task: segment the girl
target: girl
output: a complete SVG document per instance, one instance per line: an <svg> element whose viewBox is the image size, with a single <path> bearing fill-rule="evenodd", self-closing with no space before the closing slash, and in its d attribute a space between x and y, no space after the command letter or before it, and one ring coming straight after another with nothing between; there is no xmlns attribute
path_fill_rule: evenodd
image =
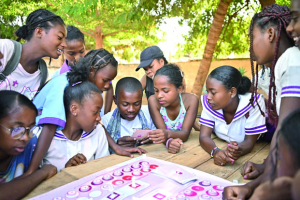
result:
<svg viewBox="0 0 300 200"><path fill-rule="evenodd" d="M182 93L183 81L183 74L177 65L172 64L168 64L161 68L162 69L157 70L153 80L154 84L155 95L151 96L149 99L149 110L154 123L158 130L154 130L149 133L149 139L153 141L153 143L161 143L165 142L167 147L171 153L176 153L179 151L182 141L186 141L188 139L190 132L195 120L197 114L198 104L198 99L195 95L187 93ZM180 140L173 140L173 138L179 138ZM172 145L171 149L168 148Z"/></svg>
<svg viewBox="0 0 300 200"><path fill-rule="evenodd" d="M25 178L21 178L13 179L23 174L28 168L37 140L35 135L41 127L35 126L35 118L37 114L37 110L33 103L26 97L18 92L5 90L7 91L0 91L0 170L0 187L1 199L20 199L31 191L40 183L44 180L51 177L56 174L56 168L51 165L46 165Z"/></svg>
<svg viewBox="0 0 300 200"><path fill-rule="evenodd" d="M298 39L300 34L298 17L299 9L299 0L293 0L291 6L291 10L292 20L290 21L290 13L286 6L273 5L272 7L265 8L263 13L254 15L254 17L257 21L260 17L264 17L267 22L272 18L272 24L270 20L267 27L273 25L275 22L279 25L268 29L261 33L260 26L256 25L256 21L252 21L251 29L253 29L253 50L252 55L256 55L257 50L255 46L254 40L258 40L254 36L255 27L257 36L262 35L271 36L270 39L276 41L277 47L275 50L274 60L273 64L274 70L271 70L271 88L275 87L277 94L273 99L275 99L276 112L279 113L279 118L275 118L274 122L278 121L277 129L279 130L283 119L294 110L300 107L300 95L299 91L300 85L300 81L297 75L300 73L299 59L300 51L298 47L293 47L286 49L291 46L292 41L285 30L291 33L296 44L298 44ZM269 177L270 165L270 155L266 161L264 173L260 177L253 181L248 183L244 186L237 187L237 186L226 188L226 191L235 191L226 193L226 198L230 198L239 193L245 196L250 196L257 186L265 181L265 179ZM267 43L269 37L261 37L261 42ZM271 145L271 152L275 145L275 139L273 139ZM273 138L277 137L277 131L276 131ZM269 9L272 8L273 12ZM289 22L291 23L286 27Z"/></svg>
<svg viewBox="0 0 300 200"><path fill-rule="evenodd" d="M64 129L56 132L49 148L43 160L43 164L48 163L55 165L59 172L63 167L75 166L86 162L95 159L109 155L107 137L106 139L105 129L99 124L100 120L100 113L103 103L101 92L94 84L88 81L88 73L79 74L76 70L70 71L67 75L69 84L64 91L64 103L66 114L66 124ZM126 148L126 151L132 152L137 151L140 153L145 152L141 149L135 148Z"/></svg>
<svg viewBox="0 0 300 200"><path fill-rule="evenodd" d="M77 63L80 58L84 57L86 51L85 48L85 44L84 35L77 27L73 26L67 26L67 28L66 47L64 49L64 55L66 59L63 64L62 67L54 72L51 78L53 78L63 73L70 71L72 67ZM113 99L113 86L110 84L105 96L105 108L101 110L100 115L102 116L110 111L112 105Z"/></svg>
<svg viewBox="0 0 300 200"><path fill-rule="evenodd" d="M0 67L0 72L3 73L0 79L0 90L13 90L25 95L30 99L32 99L40 86L44 84L47 78L47 67L42 57L48 57L57 59L63 51L65 44L66 29L63 21L60 17L45 9L38 9L29 14L26 20L26 24L18 29L15 33L19 40L22 39L26 40L25 44L16 43L15 46L13 41L6 39L0 39L0 52L4 55L0 60L2 64ZM13 56L16 60L12 60Z"/></svg>
<svg viewBox="0 0 300 200"><path fill-rule="evenodd" d="M53 78L63 73L70 71L71 69L76 63L80 58L84 57L85 53L85 44L84 35L77 27L68 25L67 28L66 46L64 49L64 55L66 58L61 68L57 70L52 74L51 78Z"/></svg>
<svg viewBox="0 0 300 200"><path fill-rule="evenodd" d="M253 148L256 141L260 134L267 131L265 121L264 113L265 109L264 100L262 95L258 95L249 103L251 95L250 93L247 94L251 86L250 80L246 77L242 77L240 71L233 67L229 66L222 66L213 70L209 75L206 81L207 94L201 97L203 108L201 115L200 122L201 123L199 139L201 145L214 159L214 163L218 165L224 165L228 162L232 163L243 155L249 153ZM213 131L218 137L229 142L228 147L225 151L216 146L211 137Z"/></svg>
<svg viewBox="0 0 300 200"><path fill-rule="evenodd" d="M278 132L276 140L276 147L274 148L275 154L275 160L272 156L272 177L271 181L268 181L261 185L256 189L250 199L270 199L274 200L279 199L292 199L292 191L291 193L292 185L292 179L300 168L300 163L299 159L300 155L299 145L300 141L300 134L299 136L300 127L299 123L300 119L300 110L298 109L290 114L289 116L284 119L281 128Z"/></svg>
<svg viewBox="0 0 300 200"><path fill-rule="evenodd" d="M68 84L66 74L62 74L48 82L42 90L38 93L33 101L37 108L38 108L39 114L35 121L39 125L43 125L43 129L40 134L36 152L33 157L28 173L32 172L38 167L50 144L56 131L57 130L61 130L65 128L66 119L65 108L62 100L63 98L65 88ZM113 56L113 55L104 49L100 49L96 50L92 50L74 66L74 73L82 74L82 73L86 74L87 80L95 84L101 92L108 90L110 81L114 79L117 74L117 69L118 63ZM122 151L117 151L116 153L130 156L129 153ZM110 143L109 143L111 145L115 145Z"/></svg>

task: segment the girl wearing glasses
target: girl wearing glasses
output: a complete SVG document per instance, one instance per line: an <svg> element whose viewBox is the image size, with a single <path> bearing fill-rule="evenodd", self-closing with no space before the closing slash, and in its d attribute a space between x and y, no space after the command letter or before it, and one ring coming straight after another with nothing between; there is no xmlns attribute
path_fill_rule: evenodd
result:
<svg viewBox="0 0 300 200"><path fill-rule="evenodd" d="M33 103L26 97L18 92L4 90L0 92L0 170L0 189L1 199L20 199L32 190L41 182L45 179L52 177L57 171L53 165L45 165L40 169L28 176L24 177L15 178L23 174L28 168L37 140L35 133L39 132L39 127L35 125L35 119L37 114L37 110Z"/></svg>

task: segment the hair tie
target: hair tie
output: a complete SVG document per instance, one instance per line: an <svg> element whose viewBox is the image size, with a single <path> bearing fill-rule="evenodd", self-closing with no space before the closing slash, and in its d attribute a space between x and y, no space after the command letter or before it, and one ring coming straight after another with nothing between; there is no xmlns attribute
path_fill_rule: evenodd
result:
<svg viewBox="0 0 300 200"><path fill-rule="evenodd" d="M183 76L183 71L179 69L181 76L182 78Z"/></svg>
<svg viewBox="0 0 300 200"><path fill-rule="evenodd" d="M72 87L82 83L82 81L78 81L78 82L72 84Z"/></svg>

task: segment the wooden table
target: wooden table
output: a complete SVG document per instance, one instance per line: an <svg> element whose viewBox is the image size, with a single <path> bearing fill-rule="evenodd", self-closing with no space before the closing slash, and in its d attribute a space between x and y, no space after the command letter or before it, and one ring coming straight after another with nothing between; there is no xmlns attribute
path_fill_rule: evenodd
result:
<svg viewBox="0 0 300 200"><path fill-rule="evenodd" d="M166 147L162 144L150 144L141 146L148 152L147 156L156 158L179 164L203 171L231 181L236 180L240 183L245 183L249 181L244 180L240 173L240 169L246 161L251 161L257 163L262 163L263 159L267 157L269 150L269 144L265 142L257 142L251 153L243 156L232 164L228 164L225 166L219 166L215 165L207 152L205 152L199 144L199 132L193 131L190 136L187 142L185 142L181 151L177 154L172 154L168 153ZM129 157L119 156L115 154L91 161L85 164L74 167L66 168L51 178L43 182L24 198L27 199L42 194L58 187L79 179L83 177L130 159ZM227 147L227 143L221 140L212 134L212 138L218 147L224 149ZM135 158L140 155L134 154Z"/></svg>

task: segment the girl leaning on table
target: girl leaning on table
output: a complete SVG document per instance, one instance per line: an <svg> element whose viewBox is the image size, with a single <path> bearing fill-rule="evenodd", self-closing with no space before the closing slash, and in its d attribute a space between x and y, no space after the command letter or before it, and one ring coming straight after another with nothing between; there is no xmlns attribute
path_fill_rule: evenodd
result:
<svg viewBox="0 0 300 200"><path fill-rule="evenodd" d="M40 128L35 125L35 118L37 115L37 110L33 103L25 96L15 91L4 90L0 92L1 99L0 97L0 199L20 199L31 191L40 183L44 180L51 177L56 174L56 168L51 165L44 165L42 168L35 171L30 175L25 177L18 177L27 171L34 150L37 142L36 134Z"/></svg>
<svg viewBox="0 0 300 200"><path fill-rule="evenodd" d="M82 59L74 68L74 69L67 73L68 85L65 89L63 99L66 116L66 123L64 129L56 131L54 137L46 154L43 159L42 164L47 164L49 163L55 165L59 171L63 168L82 164L88 161L109 155L109 146L119 153L119 147L128 152L135 152L144 153L145 151L139 148L121 147L114 143L113 139L107 134L103 126L99 124L101 119L100 115L100 111L103 105L103 99L101 95L101 92L97 86L89 81L88 82L89 69L84 70L87 72L79 73L76 69L77 66L82 64L86 59Z"/></svg>
<svg viewBox="0 0 300 200"><path fill-rule="evenodd" d="M183 74L179 67L173 64L168 64L157 70L153 80L155 95L150 96L149 101L149 110L154 123L157 129L150 132L149 135L149 139L153 141L153 143L165 143L170 153L175 153L179 152L181 146L188 138L196 118L199 102L197 96L189 93L182 92L183 82Z"/></svg>
<svg viewBox="0 0 300 200"><path fill-rule="evenodd" d="M221 166L227 163L233 164L234 161L238 159L243 155L248 153L253 149L254 145L260 134L267 131L265 119L265 106L263 96L258 94L251 99L251 93L246 93L250 90L251 82L247 77L243 77L237 68L225 65L214 69L209 75L206 81L207 94L202 96L201 98L203 109L200 120L201 125L199 139L200 143L204 150L211 154L214 160L214 163ZM229 143L226 149L220 149L210 137L213 132L220 138L228 142Z"/></svg>

